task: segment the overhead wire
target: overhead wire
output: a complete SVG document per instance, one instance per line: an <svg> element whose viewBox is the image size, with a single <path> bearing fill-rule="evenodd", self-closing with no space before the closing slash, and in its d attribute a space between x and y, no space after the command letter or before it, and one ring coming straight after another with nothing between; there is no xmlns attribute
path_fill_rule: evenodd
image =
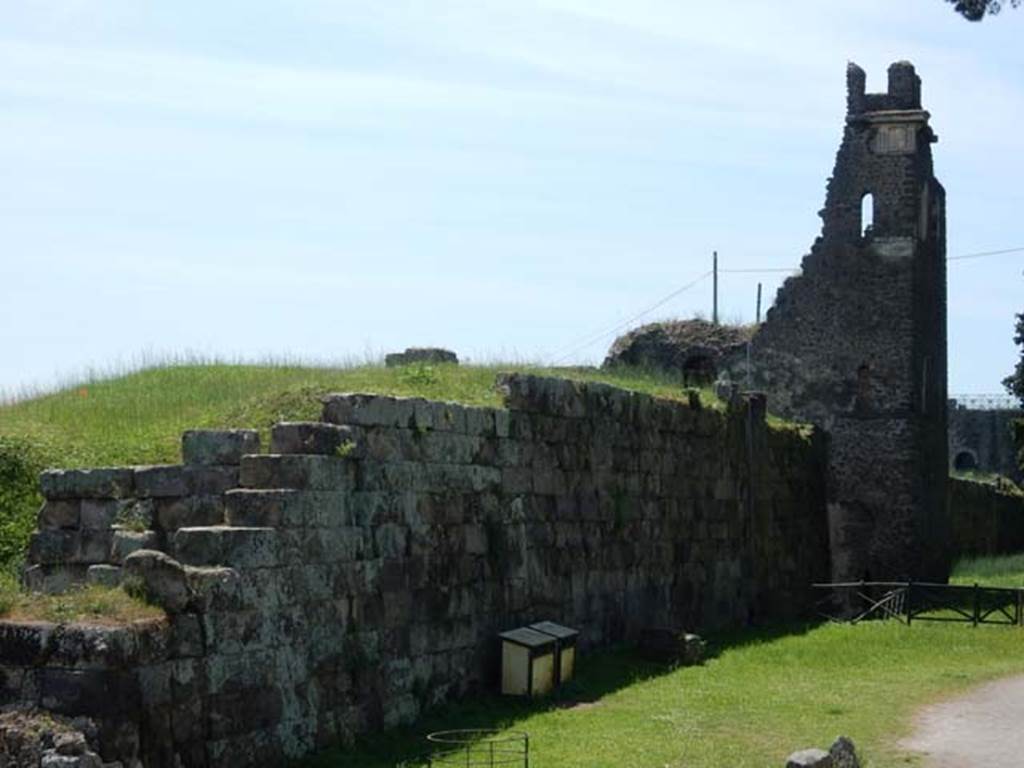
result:
<svg viewBox="0 0 1024 768"><path fill-rule="evenodd" d="M550 359L552 365L556 365L607 336L633 323L649 314L684 292L692 288L712 275L715 271L709 270L690 282L671 292L647 308L625 320L597 332L585 335L561 348L565 353L552 355ZM963 254L946 258L947 262L1024 252L1024 246ZM800 273L800 268L766 268L718 269L719 274Z"/></svg>
<svg viewBox="0 0 1024 768"><path fill-rule="evenodd" d="M709 270L690 282L674 290L648 307L625 320L618 322L613 326L580 338L563 348L565 352L553 360L551 364L556 365L576 353L608 335L628 326L659 308L677 296L692 288L712 275L713 271Z"/></svg>

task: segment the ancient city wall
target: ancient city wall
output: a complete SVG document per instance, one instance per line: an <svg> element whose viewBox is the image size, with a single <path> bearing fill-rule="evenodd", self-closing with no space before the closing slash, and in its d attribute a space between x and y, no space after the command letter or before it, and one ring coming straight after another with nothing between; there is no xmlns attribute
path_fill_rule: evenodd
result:
<svg viewBox="0 0 1024 768"><path fill-rule="evenodd" d="M1023 416L1020 409L976 409L960 405L955 400L951 400L949 410L949 461L951 470L977 470L1005 475L1017 482L1024 482L1024 469L1021 465L1014 436L1015 422Z"/></svg>
<svg viewBox="0 0 1024 768"><path fill-rule="evenodd" d="M414 720L429 705L496 684L498 631L547 618L581 629L582 649L634 638L644 626L671 624L701 631L795 616L809 606L809 584L829 574L823 448L819 439L765 426L765 400L753 395L721 411L596 385L510 374L502 378L507 410L365 395L338 395L326 399L322 423L277 425L268 454L258 454L254 432L187 433L183 441L183 466L47 472L41 485L47 498L33 543L28 580L40 588L59 589L83 579L140 585L167 609L167 621L127 628L91 629L0 623L2 699L98 719L105 759L141 757L146 766L271 765L347 739L362 731Z"/></svg>
<svg viewBox="0 0 1024 768"><path fill-rule="evenodd" d="M1019 490L965 479L949 478L949 492L952 527L952 548L957 557L990 556L1024 552L1024 495Z"/></svg>

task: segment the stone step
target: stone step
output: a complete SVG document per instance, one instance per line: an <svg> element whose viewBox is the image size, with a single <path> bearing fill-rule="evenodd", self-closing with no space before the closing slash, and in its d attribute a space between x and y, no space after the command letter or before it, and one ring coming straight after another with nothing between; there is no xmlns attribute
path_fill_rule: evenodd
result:
<svg viewBox="0 0 1024 768"><path fill-rule="evenodd" d="M270 527L205 526L201 527L181 528L174 534L172 554L181 564L191 566L222 566L248 568L274 567L281 564L281 543L279 531Z"/></svg>
<svg viewBox="0 0 1024 768"><path fill-rule="evenodd" d="M240 484L243 488L264 489L291 489L317 491L344 490L353 488L355 479L355 468L353 462L337 456L290 454L248 455L242 458L240 468Z"/></svg>
<svg viewBox="0 0 1024 768"><path fill-rule="evenodd" d="M270 450L270 454L297 454L347 457L352 455L356 449L357 437L356 431L349 427L321 422L281 422L272 427Z"/></svg>
<svg viewBox="0 0 1024 768"><path fill-rule="evenodd" d="M229 526L240 527L298 527L306 524L306 506L302 491L291 489L236 489L227 492L224 496L225 510L225 521Z"/></svg>

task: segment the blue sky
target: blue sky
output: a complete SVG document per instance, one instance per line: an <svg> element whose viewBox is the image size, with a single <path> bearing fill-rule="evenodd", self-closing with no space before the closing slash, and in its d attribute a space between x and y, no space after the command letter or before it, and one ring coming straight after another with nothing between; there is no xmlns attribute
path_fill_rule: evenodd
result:
<svg viewBox="0 0 1024 768"><path fill-rule="evenodd" d="M1024 11L1008 11L979 25L964 22L939 0L789 0L785 3L567 0L192 2L33 0L0 5L0 232L0 391L49 385L92 366L103 368L181 352L247 358L267 355L336 360L426 344L450 346L464 357L600 362L612 336L577 351L573 342L621 322L709 269L712 249L728 269L796 267L820 228L819 211L842 129L846 62L854 59L868 71L868 90L883 90L887 64L905 57L916 64L939 143L935 146L936 172L948 190L949 255L1024 246L1024 79ZM955 392L994 392L1014 364L1013 313L1024 309L1024 252L950 264L950 389ZM724 274L721 289L725 319L751 321L758 279L769 303L783 275ZM646 320L710 311L707 280L662 306Z"/></svg>

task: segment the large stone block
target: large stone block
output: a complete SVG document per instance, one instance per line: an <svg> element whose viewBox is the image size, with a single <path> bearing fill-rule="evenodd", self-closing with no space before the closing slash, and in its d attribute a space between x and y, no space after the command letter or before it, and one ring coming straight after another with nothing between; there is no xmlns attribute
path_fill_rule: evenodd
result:
<svg viewBox="0 0 1024 768"><path fill-rule="evenodd" d="M299 527L307 524L306 516L307 506L304 493L293 489L256 490L252 489L235 489L224 494L225 512L225 520L229 526L284 527Z"/></svg>
<svg viewBox="0 0 1024 768"><path fill-rule="evenodd" d="M76 562L81 544L81 534L78 530L45 529L33 533L29 541L28 559L30 563L48 565Z"/></svg>
<svg viewBox="0 0 1024 768"><path fill-rule="evenodd" d="M119 565L133 552L144 549L154 550L159 548L159 538L157 533L151 530L139 531L121 529L114 531L111 545L110 556L110 562Z"/></svg>
<svg viewBox="0 0 1024 768"><path fill-rule="evenodd" d="M259 433L255 430L236 429L234 430L192 430L184 432L182 436L182 456L185 464L212 465L238 465L243 455L259 453L260 447Z"/></svg>
<svg viewBox="0 0 1024 768"><path fill-rule="evenodd" d="M64 528L71 529L79 527L81 501L77 499L53 499L45 502L40 509L37 518L37 524L39 528Z"/></svg>
<svg viewBox="0 0 1024 768"><path fill-rule="evenodd" d="M281 422L272 428L270 450L271 454L307 454L350 457L354 456L357 450L358 433L350 427L320 422Z"/></svg>
<svg viewBox="0 0 1024 768"><path fill-rule="evenodd" d="M80 525L81 529L98 530L109 529L118 519L123 509L132 503L111 499L83 499L80 503Z"/></svg>
<svg viewBox="0 0 1024 768"><path fill-rule="evenodd" d="M186 470L183 465L155 465L136 467L134 471L135 495L142 498L159 498L184 496L190 492Z"/></svg>
<svg viewBox="0 0 1024 768"><path fill-rule="evenodd" d="M239 467L235 465L185 465L185 472L189 493L199 496L208 496L219 495L230 489L238 487L239 483Z"/></svg>
<svg viewBox="0 0 1024 768"><path fill-rule="evenodd" d="M184 564L196 566L218 565L246 568L270 567L280 564L280 542L278 533L274 528L260 527L244 527L211 526L179 529L174 536L174 555Z"/></svg>
<svg viewBox="0 0 1024 768"><path fill-rule="evenodd" d="M185 570L181 563L162 552L151 550L139 550L126 557L123 566L126 579L138 580L143 586L148 597L170 613L179 613L187 607L192 594L188 584Z"/></svg>
<svg viewBox="0 0 1024 768"><path fill-rule="evenodd" d="M122 580L122 568L114 565L100 564L88 566L86 574L86 584L107 587L115 587L120 585Z"/></svg>
<svg viewBox="0 0 1024 768"><path fill-rule="evenodd" d="M223 524L225 516L223 499L218 495L195 496L191 495L177 498L165 498L155 500L155 510L156 522L160 530L169 533L184 527L209 526Z"/></svg>
<svg viewBox="0 0 1024 768"><path fill-rule="evenodd" d="M458 358L456 353L448 349L435 347L411 347L400 353L390 353L385 356L385 367L396 367L417 363L430 364L458 364Z"/></svg>
<svg viewBox="0 0 1024 768"><path fill-rule="evenodd" d="M330 424L411 428L416 427L415 412L418 404L422 406L426 401L416 398L401 398L368 394L334 394L325 396L322 420Z"/></svg>
<svg viewBox="0 0 1024 768"><path fill-rule="evenodd" d="M40 488L43 496L50 499L95 498L127 498L134 494L134 474L132 468L121 467L119 468L72 469L67 470L57 469L44 471L40 476Z"/></svg>
<svg viewBox="0 0 1024 768"><path fill-rule="evenodd" d="M26 568L23 574L23 584L28 591L46 594L59 594L85 582L86 574L86 566L82 564L68 564L42 565L36 564Z"/></svg>
<svg viewBox="0 0 1024 768"><path fill-rule="evenodd" d="M352 487L354 480L354 467L352 462L336 457L309 455L263 455L244 457L241 464L240 482L243 487L262 489L294 489L315 491L342 490Z"/></svg>

